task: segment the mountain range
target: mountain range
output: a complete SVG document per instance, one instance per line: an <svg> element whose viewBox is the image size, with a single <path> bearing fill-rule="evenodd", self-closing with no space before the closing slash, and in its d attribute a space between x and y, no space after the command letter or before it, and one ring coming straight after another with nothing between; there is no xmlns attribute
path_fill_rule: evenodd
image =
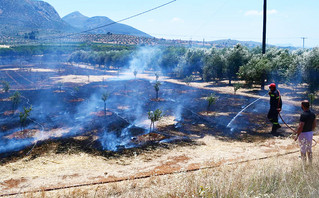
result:
<svg viewBox="0 0 319 198"><path fill-rule="evenodd" d="M0 0L0 32L9 34L12 33L34 31L45 30L49 32L53 31L56 32L67 31L65 32L74 31L76 30L71 26L62 20L59 15L56 11L51 5L47 3L42 1L26 0Z"/></svg>
<svg viewBox="0 0 319 198"><path fill-rule="evenodd" d="M116 23L107 17L102 16L98 16L92 17L90 18L81 14L80 12L76 11L62 18L65 22L76 28L77 28L82 31L84 31L96 28L101 26L105 26L105 27L96 29L88 32L88 33L97 34L105 34L110 33L117 34L121 34L146 37L151 37L151 36L145 33L130 26L124 24ZM111 24L113 24L108 26L105 25Z"/></svg>
<svg viewBox="0 0 319 198"><path fill-rule="evenodd" d="M32 31L36 31L44 34L51 33L67 33L71 32L74 33L84 31L106 25L114 22L114 24L88 32L86 33L99 34L103 34L110 33L149 37L151 36L130 26L118 23L116 23L107 17L99 16L89 18L78 12L74 12L66 16L62 19L54 8L50 4L43 1L33 0L0 0L0 34L7 35L15 35Z"/></svg>

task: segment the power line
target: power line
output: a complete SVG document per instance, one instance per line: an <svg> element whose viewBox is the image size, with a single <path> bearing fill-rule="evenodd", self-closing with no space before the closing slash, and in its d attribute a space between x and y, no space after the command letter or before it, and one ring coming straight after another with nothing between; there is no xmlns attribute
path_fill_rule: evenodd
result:
<svg viewBox="0 0 319 198"><path fill-rule="evenodd" d="M66 35L53 38L41 39L44 40L59 39L73 36L90 32L91 31L99 29L105 27L113 25L117 23L119 23L136 17L147 13L158 9L168 5L178 0L173 0L171 1L166 3L153 8L139 13L125 18L120 20L116 21L100 26L90 29L75 33L73 33Z"/></svg>

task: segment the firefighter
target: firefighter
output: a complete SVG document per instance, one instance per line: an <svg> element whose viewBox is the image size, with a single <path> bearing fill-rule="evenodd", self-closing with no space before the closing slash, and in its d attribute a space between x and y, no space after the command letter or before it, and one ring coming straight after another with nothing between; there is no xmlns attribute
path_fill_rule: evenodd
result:
<svg viewBox="0 0 319 198"><path fill-rule="evenodd" d="M269 85L270 106L270 109L267 116L270 122L273 124L271 134L276 135L278 135L277 130L281 127L278 121L278 117L282 107L282 103L281 96L279 91L276 87L276 85L277 84L273 83Z"/></svg>

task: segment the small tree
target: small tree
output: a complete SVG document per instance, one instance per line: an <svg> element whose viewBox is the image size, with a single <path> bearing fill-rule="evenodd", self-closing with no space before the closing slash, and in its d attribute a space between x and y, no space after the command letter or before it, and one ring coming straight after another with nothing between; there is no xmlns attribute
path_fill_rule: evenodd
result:
<svg viewBox="0 0 319 198"><path fill-rule="evenodd" d="M6 94L8 92L10 88L10 84L6 81L2 81L3 90Z"/></svg>
<svg viewBox="0 0 319 198"><path fill-rule="evenodd" d="M156 81L158 81L159 80L160 74L161 73L157 72L155 73Z"/></svg>
<svg viewBox="0 0 319 198"><path fill-rule="evenodd" d="M59 92L62 92L63 83L61 82L59 82L58 85Z"/></svg>
<svg viewBox="0 0 319 198"><path fill-rule="evenodd" d="M234 93L236 96L237 91L241 88L242 88L242 84L238 83L236 83L236 85L235 83L233 87L234 89Z"/></svg>
<svg viewBox="0 0 319 198"><path fill-rule="evenodd" d="M104 111L106 117L106 102L109 97L109 93L105 92L103 93L101 98L104 103Z"/></svg>
<svg viewBox="0 0 319 198"><path fill-rule="evenodd" d="M313 109L313 103L316 97L317 96L313 93L310 93L308 96L309 98L311 109Z"/></svg>
<svg viewBox="0 0 319 198"><path fill-rule="evenodd" d="M208 113L208 112L211 106L216 103L216 102L218 98L215 94L211 94L211 95L206 98L206 99L208 102L207 111L207 115Z"/></svg>
<svg viewBox="0 0 319 198"><path fill-rule="evenodd" d="M134 73L135 79L136 79L138 72L137 70L134 70L133 75Z"/></svg>
<svg viewBox="0 0 319 198"><path fill-rule="evenodd" d="M32 110L32 106L28 107L30 108L23 107L24 111L23 109L23 112L20 112L19 116L22 130L24 127L25 127L27 119L28 119Z"/></svg>
<svg viewBox="0 0 319 198"><path fill-rule="evenodd" d="M149 111L148 114L148 120L149 118L151 122L150 127L150 132L152 132L152 126L154 131L155 129L155 122L159 121L163 116L162 114L162 110L158 109L157 109L153 112L154 111Z"/></svg>
<svg viewBox="0 0 319 198"><path fill-rule="evenodd" d="M13 109L15 109L15 108L21 101L21 96L20 92L16 91L10 98L10 100L11 100L13 105Z"/></svg>
<svg viewBox="0 0 319 198"><path fill-rule="evenodd" d="M190 85L191 82L195 80L194 79L192 75L188 76L184 78L184 82L188 85Z"/></svg>
<svg viewBox="0 0 319 198"><path fill-rule="evenodd" d="M159 92L161 84L159 81L157 81L154 86L154 88L156 92L156 99L158 99Z"/></svg>

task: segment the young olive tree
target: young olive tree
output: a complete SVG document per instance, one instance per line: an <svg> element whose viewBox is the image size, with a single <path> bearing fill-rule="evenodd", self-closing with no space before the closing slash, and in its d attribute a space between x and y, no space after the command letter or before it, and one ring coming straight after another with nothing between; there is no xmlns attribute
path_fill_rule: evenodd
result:
<svg viewBox="0 0 319 198"><path fill-rule="evenodd" d="M21 96L20 92L16 91L10 98L11 102L12 101L13 108L14 110L21 101Z"/></svg>
<svg viewBox="0 0 319 198"><path fill-rule="evenodd" d="M59 92L61 93L62 91L62 89L64 85L62 82L60 82L57 84Z"/></svg>
<svg viewBox="0 0 319 198"><path fill-rule="evenodd" d="M6 94L8 92L10 88L10 84L6 81L2 81L3 90Z"/></svg>
<svg viewBox="0 0 319 198"><path fill-rule="evenodd" d="M24 109L22 113L21 111L19 115L21 127L23 130L26 125L27 120L30 116L30 114L32 110L32 106L28 107L30 108L23 107L23 108Z"/></svg>
<svg viewBox="0 0 319 198"><path fill-rule="evenodd" d="M161 84L159 81L157 81L154 86L154 88L156 92L156 99L158 99L159 93L160 88Z"/></svg>
<svg viewBox="0 0 319 198"><path fill-rule="evenodd" d="M207 103L208 101L207 110L207 114L208 114L210 107L214 104L215 104L218 98L215 94L212 94L206 98Z"/></svg>
<svg viewBox="0 0 319 198"><path fill-rule="evenodd" d="M184 82L188 85L190 85L191 82L194 81L194 77L191 75L189 76L188 76L184 78Z"/></svg>
<svg viewBox="0 0 319 198"><path fill-rule="evenodd" d="M155 122L159 121L163 116L162 114L162 110L158 109L157 109L153 112L154 111L149 111L148 114L148 120L149 118L151 122L150 127L150 132L153 132L151 131L155 130ZM152 129L153 126L153 130Z"/></svg>
<svg viewBox="0 0 319 198"><path fill-rule="evenodd" d="M104 103L104 113L106 117L106 101L107 101L109 97L109 93L105 92L103 93L101 98Z"/></svg>
<svg viewBox="0 0 319 198"><path fill-rule="evenodd" d="M80 92L80 88L78 86L74 86L76 87L73 87L73 96L74 98L78 97Z"/></svg>
<svg viewBox="0 0 319 198"><path fill-rule="evenodd" d="M138 72L137 70L134 70L133 75L134 73L135 79L136 79Z"/></svg>
<svg viewBox="0 0 319 198"><path fill-rule="evenodd" d="M160 74L161 73L157 72L155 73L156 81L158 81L159 80Z"/></svg>
<svg viewBox="0 0 319 198"><path fill-rule="evenodd" d="M311 108L312 110L313 108L313 103L316 97L317 96L313 93L311 93L308 95Z"/></svg>
<svg viewBox="0 0 319 198"><path fill-rule="evenodd" d="M237 92L241 87L242 89L242 84L238 83L235 83L233 87L234 89L234 94L235 96Z"/></svg>

